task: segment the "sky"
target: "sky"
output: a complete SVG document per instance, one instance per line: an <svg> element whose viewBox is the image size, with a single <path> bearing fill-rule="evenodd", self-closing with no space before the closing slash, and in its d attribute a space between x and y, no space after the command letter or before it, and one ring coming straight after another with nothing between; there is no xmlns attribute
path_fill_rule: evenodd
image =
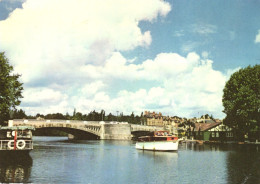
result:
<svg viewBox="0 0 260 184"><path fill-rule="evenodd" d="M0 52L4 52L9 59L10 64L14 66L14 73L21 74L20 80L24 88L22 102L18 108L23 110L30 115L54 113L72 114L73 110L86 114L94 110L98 111L105 110L106 114L111 113L116 115L117 111L129 114L139 115L144 111L162 112L166 116L198 117L204 114L209 114L216 118L224 118L222 102L223 89L230 75L241 68L260 63L260 1L226 0L211 1L205 0L141 0L61 0L0 0Z"/></svg>

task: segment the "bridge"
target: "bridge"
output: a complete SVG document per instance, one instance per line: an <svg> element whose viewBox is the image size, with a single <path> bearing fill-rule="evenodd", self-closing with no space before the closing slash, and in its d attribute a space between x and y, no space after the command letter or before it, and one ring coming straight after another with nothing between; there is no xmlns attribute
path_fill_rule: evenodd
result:
<svg viewBox="0 0 260 184"><path fill-rule="evenodd" d="M47 130L52 129L64 131L76 139L98 139L121 140L131 140L132 136L135 135L161 130L163 130L163 127L149 126L139 125L133 124L129 124L126 122L115 122L93 121L89 121L67 120L48 120L26 119L15 119L13 120L9 120L9 126L20 126L18 125L27 126L33 126L37 130Z"/></svg>

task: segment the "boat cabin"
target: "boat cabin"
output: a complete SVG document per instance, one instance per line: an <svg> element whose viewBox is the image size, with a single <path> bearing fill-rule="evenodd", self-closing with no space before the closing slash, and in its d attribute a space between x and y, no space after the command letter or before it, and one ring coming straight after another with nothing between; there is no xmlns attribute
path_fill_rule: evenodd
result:
<svg viewBox="0 0 260 184"><path fill-rule="evenodd" d="M174 136L167 131L155 131L153 135L154 136L142 136L138 138L138 141L143 142L158 141L177 141L178 139L178 137Z"/></svg>
<svg viewBox="0 0 260 184"><path fill-rule="evenodd" d="M32 138L32 132L34 129L33 127L25 126L14 126L12 127L0 127L0 151L3 150L29 150L33 149Z"/></svg>

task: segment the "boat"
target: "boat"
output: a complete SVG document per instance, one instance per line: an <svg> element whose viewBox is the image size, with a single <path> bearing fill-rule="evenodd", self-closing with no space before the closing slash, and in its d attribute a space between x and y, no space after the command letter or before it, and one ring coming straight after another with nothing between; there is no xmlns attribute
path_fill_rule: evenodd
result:
<svg viewBox="0 0 260 184"><path fill-rule="evenodd" d="M28 155L31 150L33 150L32 131L35 130L34 127L26 126L7 126L5 127L0 127L0 154L1 156L5 155L9 156Z"/></svg>
<svg viewBox="0 0 260 184"><path fill-rule="evenodd" d="M140 150L160 151L176 151L178 150L178 146L179 140L178 142L178 137L170 134L169 133L168 131L156 131L150 136L143 136L139 137L135 147Z"/></svg>

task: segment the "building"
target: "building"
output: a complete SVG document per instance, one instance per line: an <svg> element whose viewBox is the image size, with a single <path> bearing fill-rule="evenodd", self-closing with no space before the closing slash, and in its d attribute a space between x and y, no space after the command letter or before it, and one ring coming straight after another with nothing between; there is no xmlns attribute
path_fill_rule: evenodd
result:
<svg viewBox="0 0 260 184"><path fill-rule="evenodd" d="M163 124L164 119L163 121L164 118L160 112L158 113L147 111L145 111L144 116L146 119L146 125L151 126L163 126L164 122Z"/></svg>
<svg viewBox="0 0 260 184"><path fill-rule="evenodd" d="M197 140L209 141L226 142L234 141L235 139L234 133L233 133L232 129L225 125L220 121L213 121L215 122L207 123L194 123L194 127L188 132L187 133L187 137L191 139L192 138L196 139Z"/></svg>
<svg viewBox="0 0 260 184"><path fill-rule="evenodd" d="M173 134L177 134L178 133L177 130L179 119L175 116L176 117L163 116L161 112L157 113L148 111L145 111L144 114L144 116L146 120L146 125L151 126L159 126L164 127L164 129L169 131L169 132Z"/></svg>

